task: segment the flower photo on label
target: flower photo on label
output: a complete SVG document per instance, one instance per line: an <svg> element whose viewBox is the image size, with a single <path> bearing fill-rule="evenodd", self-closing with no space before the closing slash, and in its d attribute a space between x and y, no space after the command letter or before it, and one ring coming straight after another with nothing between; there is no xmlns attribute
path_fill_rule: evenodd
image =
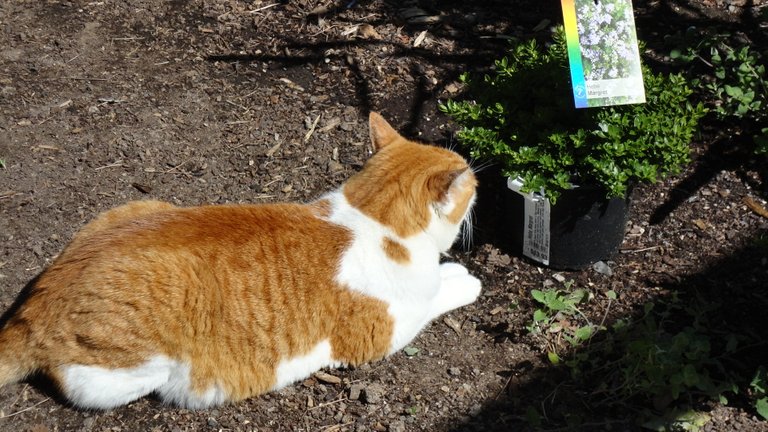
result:
<svg viewBox="0 0 768 432"><path fill-rule="evenodd" d="M625 0L575 0L576 15L585 79L589 81L624 78L637 74L639 67L638 60L639 54L634 27L634 19L631 1Z"/></svg>

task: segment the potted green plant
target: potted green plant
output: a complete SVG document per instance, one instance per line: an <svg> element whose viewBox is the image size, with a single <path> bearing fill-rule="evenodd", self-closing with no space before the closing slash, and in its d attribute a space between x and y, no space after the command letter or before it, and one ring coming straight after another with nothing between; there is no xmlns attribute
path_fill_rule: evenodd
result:
<svg viewBox="0 0 768 432"><path fill-rule="evenodd" d="M646 103L583 109L574 109L564 33L555 31L553 44L543 48L533 40L513 44L507 56L495 62L495 69L481 78L466 73L461 76L470 99L449 100L439 107L461 126L456 136L474 159L495 161L520 191L551 206L548 250L549 260L529 256L557 268L582 268L593 262L608 258L616 252L623 238L629 194L633 185L639 182L654 182L665 176L678 173L689 160L689 144L698 122L705 110L701 104L688 101L692 92L682 75L655 74L643 66ZM613 227L593 226L595 221L609 222ZM585 226L594 231L581 232Z"/></svg>

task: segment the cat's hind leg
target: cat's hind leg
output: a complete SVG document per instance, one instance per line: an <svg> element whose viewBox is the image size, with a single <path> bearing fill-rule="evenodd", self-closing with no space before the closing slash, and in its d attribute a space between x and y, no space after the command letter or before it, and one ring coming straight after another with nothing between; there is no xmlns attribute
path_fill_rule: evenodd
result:
<svg viewBox="0 0 768 432"><path fill-rule="evenodd" d="M164 356L155 356L144 363L135 367L127 368L108 368L100 366L75 364L62 366L52 375L59 385L61 391L76 407L91 409L109 409L126 404L151 393L167 383L174 368L178 363Z"/></svg>
<svg viewBox="0 0 768 432"><path fill-rule="evenodd" d="M213 384L203 391L197 391L193 388L190 370L192 370L188 364L179 364L171 370L170 376L167 382L157 389L157 393L164 402L173 405L191 409L200 409L220 405L224 403L229 399L227 394L219 385Z"/></svg>

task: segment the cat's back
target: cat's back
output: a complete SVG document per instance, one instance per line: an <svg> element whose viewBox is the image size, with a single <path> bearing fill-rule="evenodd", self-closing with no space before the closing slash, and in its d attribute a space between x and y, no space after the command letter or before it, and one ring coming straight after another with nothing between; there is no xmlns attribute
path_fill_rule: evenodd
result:
<svg viewBox="0 0 768 432"><path fill-rule="evenodd" d="M305 292L312 287L335 289L335 268L350 240L348 230L325 219L328 210L322 201L310 205L288 204L204 206L187 208L173 207L114 220L100 227L88 227L37 280L21 314L42 317L35 320L41 332L51 330L64 334L69 326L77 326L99 318L110 322L110 327L122 320L125 328L162 320L195 323L198 318L209 316L212 310L230 311L235 302L251 297L251 307L267 309L268 301L287 294L305 299Z"/></svg>
<svg viewBox="0 0 768 432"><path fill-rule="evenodd" d="M122 208L143 205L143 202L131 203L107 212L85 227L56 261L48 271L78 263L91 266L119 261L124 265L133 259L142 260L153 257L157 259L173 259L175 255L205 259L216 257L218 261L230 256L246 258L249 251L256 254L253 259L268 258L257 253L275 251L291 254L311 254L321 249L327 253L341 250L349 241L349 235L346 229L329 221L330 207L326 201L322 200L311 204L217 205L194 207L174 207L170 205L154 208L150 211L126 213ZM141 265L152 264L142 261ZM120 217L112 216L116 212Z"/></svg>

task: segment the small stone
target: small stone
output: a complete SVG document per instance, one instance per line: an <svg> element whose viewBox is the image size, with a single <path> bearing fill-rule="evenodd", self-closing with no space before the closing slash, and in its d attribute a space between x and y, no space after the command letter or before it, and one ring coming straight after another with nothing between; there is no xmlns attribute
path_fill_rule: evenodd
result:
<svg viewBox="0 0 768 432"><path fill-rule="evenodd" d="M448 393L450 390L451 389L447 386L442 386L441 385L440 390L446 393Z"/></svg>
<svg viewBox="0 0 768 432"><path fill-rule="evenodd" d="M83 423L83 427L87 429L91 429L93 426L95 422L95 418L93 417L89 417L85 419Z"/></svg>
<svg viewBox="0 0 768 432"><path fill-rule="evenodd" d="M356 384L352 384L350 387L349 394L348 398L351 400L358 400L360 397L365 387L361 384L357 383Z"/></svg>
<svg viewBox="0 0 768 432"><path fill-rule="evenodd" d="M218 425L218 424L217 420L211 417L212 418L208 418L207 422L210 427L217 427Z"/></svg>
<svg viewBox="0 0 768 432"><path fill-rule="evenodd" d="M336 161L332 160L331 159L328 163L328 172L333 173L341 171L344 169L344 166L340 163Z"/></svg>
<svg viewBox="0 0 768 432"><path fill-rule="evenodd" d="M552 275L552 278L556 280L557 282L562 283L566 280L565 276L564 276L560 273L556 273Z"/></svg>
<svg viewBox="0 0 768 432"><path fill-rule="evenodd" d="M385 394L385 390L383 386L379 384L374 383L367 386L364 390L362 394L364 401L369 404L377 404L381 402Z"/></svg>
<svg viewBox="0 0 768 432"><path fill-rule="evenodd" d="M457 376L461 375L461 369L458 367L452 367L448 369L448 373L453 376Z"/></svg>
<svg viewBox="0 0 768 432"><path fill-rule="evenodd" d="M388 426L388 432L405 432L406 430L405 423L401 420L396 420L391 422Z"/></svg>
<svg viewBox="0 0 768 432"><path fill-rule="evenodd" d="M602 261L599 261L592 265L594 271L601 274L608 276L612 276L613 272L610 266L606 263Z"/></svg>
<svg viewBox="0 0 768 432"><path fill-rule="evenodd" d="M708 226L709 226L707 222L701 219L694 219L692 222L700 229L703 231L707 230Z"/></svg>
<svg viewBox="0 0 768 432"><path fill-rule="evenodd" d="M343 131L351 131L355 129L357 125L353 122L343 122L340 126Z"/></svg>

